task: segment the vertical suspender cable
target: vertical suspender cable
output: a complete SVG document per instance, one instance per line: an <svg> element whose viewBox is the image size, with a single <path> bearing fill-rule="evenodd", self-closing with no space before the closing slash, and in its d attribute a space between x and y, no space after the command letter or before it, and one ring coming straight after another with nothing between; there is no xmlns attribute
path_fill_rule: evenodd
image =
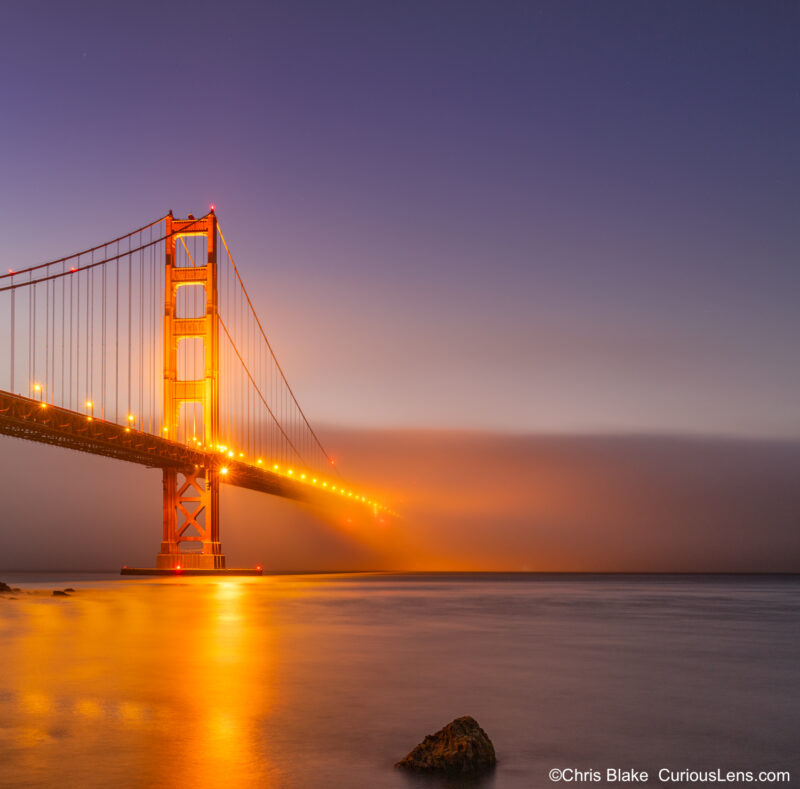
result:
<svg viewBox="0 0 800 789"><path fill-rule="evenodd" d="M244 414L244 412L245 379L241 374L241 383L239 387L238 398L237 415L240 421L239 426ZM242 343L242 334L241 327L243 320L243 316L241 310L241 294L237 289L237 310L236 315L237 331L234 337L239 338L238 342Z"/></svg>
<svg viewBox="0 0 800 789"><path fill-rule="evenodd" d="M70 408L73 389L73 329L74 285L74 276L69 276L70 290L70 294L69 298L70 302L69 340L69 379L68 394L66 400L66 407Z"/></svg>
<svg viewBox="0 0 800 789"><path fill-rule="evenodd" d="M192 351L191 353L192 359L191 365L192 371L191 375L193 380L198 380L197 359L197 338L191 339ZM194 283L191 287L191 306L186 304L186 308L191 310L191 315L194 319L197 315L197 298L198 286ZM192 438L197 439L197 402L191 403L192 419ZM196 237L192 237L193 254L190 255L192 267L196 267L197 251L197 241ZM186 303L189 299L185 299Z"/></svg>
<svg viewBox="0 0 800 789"><path fill-rule="evenodd" d="M87 395L94 401L94 344L91 340L87 340L87 346L89 357L89 372L87 376ZM90 295L91 293L90 304L90 333L92 340L95 336L94 325L95 302L94 269L91 269L89 273ZM92 257L95 257L93 252Z"/></svg>
<svg viewBox="0 0 800 789"><path fill-rule="evenodd" d="M14 385L15 381L14 375L15 371L15 295L16 289L11 289L11 306L10 311L11 335L10 364L10 390L12 393L16 390Z"/></svg>
<svg viewBox="0 0 800 789"><path fill-rule="evenodd" d="M150 271L152 296L151 300L150 309L151 356L152 360L151 371L152 375L151 380L151 407L153 414L153 432L156 432L163 437L163 432L160 427L157 417L156 388L156 381L159 371L156 362L157 358L155 345L156 331L156 315L160 314L156 307L156 288L157 266L156 262L157 258L154 247L151 246L151 259ZM150 232L152 242L152 228Z"/></svg>
<svg viewBox="0 0 800 789"><path fill-rule="evenodd" d="M106 271L109 264L104 264L101 269L101 286L102 290L101 299L101 319L102 323L101 328L101 418L105 419L106 391L106 322L106 286L107 282Z"/></svg>
<svg viewBox="0 0 800 789"><path fill-rule="evenodd" d="M29 285L28 325L28 385L29 389L28 393L30 396L30 388L33 383L32 348L32 341L33 329L32 325L33 311L33 286ZM32 275L29 273L29 283L32 279Z"/></svg>
<svg viewBox="0 0 800 789"><path fill-rule="evenodd" d="M79 394L81 375L80 367L81 359L80 355L81 345L81 292L80 273L73 275L76 283L77 298L76 319L76 333L75 356L76 365L75 376L75 411L79 406Z"/></svg>
<svg viewBox="0 0 800 789"><path fill-rule="evenodd" d="M229 380L227 366L228 355L227 350L227 344L223 342L222 365L222 404L224 419L224 428L225 441L222 443L227 443L229 438L228 417L229 406L228 403L228 390ZM228 300L228 271L226 266L224 276L219 278L220 284L224 285L222 292L221 305L224 304L224 315L229 319Z"/></svg>
<svg viewBox="0 0 800 789"><path fill-rule="evenodd" d="M49 361L48 357L49 345L50 315L49 307L50 281L47 280L45 290L45 310L46 316L45 339L44 376L45 394L52 400L52 393L50 390L49 367Z"/></svg>
<svg viewBox="0 0 800 789"><path fill-rule="evenodd" d="M140 251L139 256L139 286L138 295L139 341L137 347L137 356L139 375L139 383L138 412L141 423L138 428L144 431L144 421L145 415L143 405L143 392L144 382L143 377L144 373L143 368L144 343L143 326L143 312L144 308L143 297L144 270L142 258L144 254Z"/></svg>
<svg viewBox="0 0 800 789"><path fill-rule="evenodd" d="M114 421L118 423L119 405L119 310L119 260L117 260L115 266L115 341L114 345L115 357L115 398Z"/></svg>
<svg viewBox="0 0 800 789"><path fill-rule="evenodd" d="M56 357L55 346L56 332L55 334L56 312L56 304L55 297L57 285L57 281L53 281L52 286L50 300L51 298L51 340L50 344L51 350L51 373L50 378L53 391L53 402L55 402L55 361Z"/></svg>
<svg viewBox="0 0 800 789"><path fill-rule="evenodd" d="M62 405L66 406L65 389L65 339L66 335L65 326L66 302L65 300L66 282L66 278L61 278L61 288L62 292L61 307L61 336L60 359L60 393Z"/></svg>
<svg viewBox="0 0 800 789"><path fill-rule="evenodd" d="M85 272L86 282L86 336L85 349L86 357L85 362L86 366L85 377L85 391L84 393L87 398L91 395L90 384L90 339L91 329L90 325L91 313L91 302L90 285L92 269Z"/></svg>
<svg viewBox="0 0 800 789"><path fill-rule="evenodd" d="M129 251L127 259L128 263L128 329L127 333L128 345L128 359L127 382L127 408L126 417L132 413L131 408L132 407L131 400L132 345L131 341L132 329L132 259L130 254L131 242L129 237Z"/></svg>
<svg viewBox="0 0 800 789"><path fill-rule="evenodd" d="M247 424L248 446L248 452L252 452L255 447L255 442L251 438L254 428L254 426L251 421L251 403L254 393L251 387L248 387L248 413ZM252 340L252 330L248 332L249 346L248 353L252 364L256 363L253 357L253 350L254 344ZM251 325L251 323L248 319L248 324Z"/></svg>

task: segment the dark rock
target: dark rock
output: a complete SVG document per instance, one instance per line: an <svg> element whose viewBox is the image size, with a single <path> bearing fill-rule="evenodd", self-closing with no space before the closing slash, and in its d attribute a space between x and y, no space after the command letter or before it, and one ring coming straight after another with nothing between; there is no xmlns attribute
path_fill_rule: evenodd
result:
<svg viewBox="0 0 800 789"><path fill-rule="evenodd" d="M9 592L13 591L11 587L7 584L3 582L0 582L0 592Z"/></svg>
<svg viewBox="0 0 800 789"><path fill-rule="evenodd" d="M53 590L52 595L55 596L63 596L67 597L69 596L67 592L66 591L58 590Z"/></svg>
<svg viewBox="0 0 800 789"><path fill-rule="evenodd" d="M453 775L467 775L482 772L496 765L496 758L493 745L487 734L471 716L457 718L433 735L429 735L403 759L394 766L414 770L444 772Z"/></svg>
<svg viewBox="0 0 800 789"><path fill-rule="evenodd" d="M75 592L75 589L73 588L65 588L64 591L69 593L71 592Z"/></svg>

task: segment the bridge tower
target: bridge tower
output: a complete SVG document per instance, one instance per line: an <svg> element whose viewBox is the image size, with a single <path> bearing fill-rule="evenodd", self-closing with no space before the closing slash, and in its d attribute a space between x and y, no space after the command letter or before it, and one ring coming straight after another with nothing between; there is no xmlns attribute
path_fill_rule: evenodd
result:
<svg viewBox="0 0 800 789"><path fill-rule="evenodd" d="M170 212L166 220L163 398L164 438L179 441L181 406L200 403L202 410L202 444L216 446L219 433L219 358L216 217L213 211L201 218L175 219ZM223 569L226 565L219 538L219 473L216 469L195 467L182 472L163 468L163 536L156 564L157 568L208 569ZM204 353L203 377L192 380L180 379L178 373L178 354L181 342L201 339ZM203 236L207 244L207 259L204 265L176 266L176 244L187 236ZM178 314L178 290L185 287L203 288L205 298L205 310L202 316L187 317ZM200 550L183 550L183 543L200 544Z"/></svg>

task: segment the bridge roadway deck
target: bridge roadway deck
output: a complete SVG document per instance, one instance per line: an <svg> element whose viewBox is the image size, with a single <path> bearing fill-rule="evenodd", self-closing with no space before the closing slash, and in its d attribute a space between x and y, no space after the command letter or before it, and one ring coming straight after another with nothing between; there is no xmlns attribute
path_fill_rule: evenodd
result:
<svg viewBox="0 0 800 789"><path fill-rule="evenodd" d="M219 479L225 483L286 498L320 504L323 495L303 484L264 469L210 452L194 449L182 444L96 418L48 404L43 407L41 402L0 390L0 434L62 447L125 461L153 468L174 468L179 471L193 471L196 467L216 469L226 467L229 471Z"/></svg>

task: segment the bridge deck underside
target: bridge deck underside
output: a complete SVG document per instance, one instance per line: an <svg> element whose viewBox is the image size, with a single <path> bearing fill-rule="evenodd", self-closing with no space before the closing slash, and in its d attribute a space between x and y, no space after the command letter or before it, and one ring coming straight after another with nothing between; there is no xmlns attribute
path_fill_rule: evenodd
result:
<svg viewBox="0 0 800 789"><path fill-rule="evenodd" d="M225 483L295 500L311 502L319 498L315 491L307 491L302 484L282 477L268 470L225 458L216 453L193 449L185 445L112 423L47 404L43 407L40 401L0 391L0 434L121 460L153 468L173 468L182 472L203 468L218 469L224 466L229 470L221 479Z"/></svg>

